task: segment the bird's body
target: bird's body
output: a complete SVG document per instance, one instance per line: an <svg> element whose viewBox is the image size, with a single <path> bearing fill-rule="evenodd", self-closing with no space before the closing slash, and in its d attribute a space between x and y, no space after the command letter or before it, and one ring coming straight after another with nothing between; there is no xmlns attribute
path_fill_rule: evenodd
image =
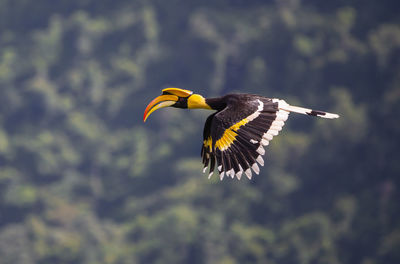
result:
<svg viewBox="0 0 400 264"><path fill-rule="evenodd" d="M257 175L259 171L258 163L263 166L264 162L262 157L265 153L264 147L267 146L274 136L278 135L287 119L290 112L294 112L331 119L339 117L338 115L289 105L283 100L269 98L257 95L247 94L230 94L216 98L205 98L190 91L177 88L168 88L163 90L163 94L152 101L146 109L144 116L144 121L154 111L160 108L168 106L180 108L203 108L217 111L207 118L204 128L203 135L203 143L201 154L205 172L208 167L210 168L209 178L212 174L216 165L222 180L226 176L240 179L243 173L251 180L253 170Z"/></svg>

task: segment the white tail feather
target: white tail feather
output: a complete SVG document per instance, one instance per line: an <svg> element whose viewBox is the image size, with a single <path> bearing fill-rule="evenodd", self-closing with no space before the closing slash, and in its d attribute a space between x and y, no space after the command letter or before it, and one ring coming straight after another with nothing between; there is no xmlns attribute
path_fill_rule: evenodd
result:
<svg viewBox="0 0 400 264"><path fill-rule="evenodd" d="M288 104L283 100L279 100L279 109L286 111L309 115L321 117L330 119L339 118L339 115L337 114L325 112L324 111L314 110L306 108L296 106L292 106Z"/></svg>

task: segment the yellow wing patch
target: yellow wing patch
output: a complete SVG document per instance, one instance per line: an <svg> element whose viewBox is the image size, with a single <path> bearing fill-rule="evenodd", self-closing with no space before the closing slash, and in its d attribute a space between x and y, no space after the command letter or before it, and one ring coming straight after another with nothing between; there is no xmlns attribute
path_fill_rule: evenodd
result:
<svg viewBox="0 0 400 264"><path fill-rule="evenodd" d="M209 137L205 140L204 139L203 145L204 143L205 148L208 148L210 153L211 151L212 153L212 139L213 138Z"/></svg>
<svg viewBox="0 0 400 264"><path fill-rule="evenodd" d="M242 126L249 122L250 121L247 118L243 119L239 122L233 125L225 130L223 136L218 140L216 142L215 146L221 150L222 151L223 151L231 146L230 145L236 140L237 135L236 131Z"/></svg>

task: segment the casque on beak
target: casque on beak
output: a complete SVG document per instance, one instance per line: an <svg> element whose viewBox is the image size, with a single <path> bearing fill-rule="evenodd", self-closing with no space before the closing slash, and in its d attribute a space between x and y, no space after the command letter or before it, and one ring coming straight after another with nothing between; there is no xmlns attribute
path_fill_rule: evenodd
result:
<svg viewBox="0 0 400 264"><path fill-rule="evenodd" d="M174 105L178 100L179 99L178 96L172 95L160 95L151 101L146 108L144 114L143 119L144 123L150 115L150 114L159 109L162 108Z"/></svg>

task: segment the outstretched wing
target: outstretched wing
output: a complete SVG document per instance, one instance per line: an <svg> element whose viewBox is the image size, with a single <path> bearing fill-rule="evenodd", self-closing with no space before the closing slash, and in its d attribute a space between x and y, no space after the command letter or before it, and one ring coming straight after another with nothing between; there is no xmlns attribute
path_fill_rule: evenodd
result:
<svg viewBox="0 0 400 264"><path fill-rule="evenodd" d="M264 161L262 157L265 153L264 146L268 145L270 140L279 133L288 117L289 112L278 107L281 100L259 97L249 97L248 100L237 100L229 103L225 109L209 116L206 122L203 135L204 139L201 153L204 166L204 173L209 166L210 168L209 178L213 173L216 164L222 181L225 175L240 179L243 173L251 180L252 174L252 169L257 175L259 172L258 164L264 166Z"/></svg>

